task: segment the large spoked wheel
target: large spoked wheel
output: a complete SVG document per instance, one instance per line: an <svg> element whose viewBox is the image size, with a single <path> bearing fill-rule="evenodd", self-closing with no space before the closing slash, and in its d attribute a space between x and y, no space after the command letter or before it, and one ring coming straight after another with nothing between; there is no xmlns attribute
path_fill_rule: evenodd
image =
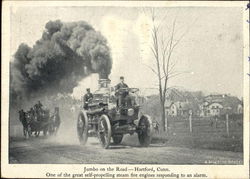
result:
<svg viewBox="0 0 250 179"><path fill-rule="evenodd" d="M152 122L149 116L145 115L143 115L139 121L138 127L139 131L138 129L138 135L139 141L141 146L145 147L149 146L151 142L152 136L153 127Z"/></svg>
<svg viewBox="0 0 250 179"><path fill-rule="evenodd" d="M77 132L78 138L80 142L81 145L85 145L87 141L88 137L88 119L86 113L80 112L79 116L78 114L77 127Z"/></svg>
<svg viewBox="0 0 250 179"><path fill-rule="evenodd" d="M110 121L107 115L102 115L100 118L99 122L98 123L98 135L100 142L101 143L103 148L107 149L109 147L111 138L111 128Z"/></svg>
<svg viewBox="0 0 250 179"><path fill-rule="evenodd" d="M123 138L123 134L118 134L120 135L116 135L112 136L112 137L114 144L120 144Z"/></svg>

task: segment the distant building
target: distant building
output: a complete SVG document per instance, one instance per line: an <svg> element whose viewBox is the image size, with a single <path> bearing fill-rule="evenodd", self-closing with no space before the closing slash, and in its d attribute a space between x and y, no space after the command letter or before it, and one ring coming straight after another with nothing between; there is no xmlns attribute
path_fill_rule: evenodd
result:
<svg viewBox="0 0 250 179"><path fill-rule="evenodd" d="M242 114L243 112L243 104L241 100L240 100L236 97L223 94L225 95L211 95L207 96L204 98L204 102L200 105L200 111L201 109L200 116L203 117L207 117L218 116L226 113L235 114Z"/></svg>
<svg viewBox="0 0 250 179"><path fill-rule="evenodd" d="M186 117L189 115L189 111L192 110L192 114L195 115L199 116L200 112L199 105L201 102L203 98L202 92L197 92L183 91L175 89L171 89L168 93L166 100L167 100L166 104L165 105L166 115L171 116L179 116Z"/></svg>
<svg viewBox="0 0 250 179"><path fill-rule="evenodd" d="M187 117L189 115L189 111L192 110L193 114L194 115L198 115L199 113L199 111L198 104L197 104L190 102L183 102L177 101L179 102L170 102L166 103L165 107L166 113L166 115L171 116L180 116Z"/></svg>
<svg viewBox="0 0 250 179"><path fill-rule="evenodd" d="M202 107L201 111L200 116L219 116L221 113L221 109L222 111L223 107L220 103L216 102L213 102L209 103L205 103Z"/></svg>
<svg viewBox="0 0 250 179"><path fill-rule="evenodd" d="M176 104L175 104L172 102L166 102L165 106L166 114L166 115L171 116L177 116L177 108Z"/></svg>
<svg viewBox="0 0 250 179"><path fill-rule="evenodd" d="M237 110L237 114L243 114L243 104L238 104Z"/></svg>

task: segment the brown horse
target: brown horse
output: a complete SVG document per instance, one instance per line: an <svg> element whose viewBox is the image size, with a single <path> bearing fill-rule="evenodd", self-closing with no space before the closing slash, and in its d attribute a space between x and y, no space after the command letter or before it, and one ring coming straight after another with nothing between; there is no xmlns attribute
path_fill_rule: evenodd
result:
<svg viewBox="0 0 250 179"><path fill-rule="evenodd" d="M23 110L22 108L19 112L19 119L23 126L23 136L24 134L25 138L28 138L29 137L28 132L28 125L29 127L27 119L27 115Z"/></svg>
<svg viewBox="0 0 250 179"><path fill-rule="evenodd" d="M57 106L55 109L55 113L51 116L52 123L51 123L49 131L51 135L52 134L56 135L59 129L61 121L60 118L59 112L59 108Z"/></svg>

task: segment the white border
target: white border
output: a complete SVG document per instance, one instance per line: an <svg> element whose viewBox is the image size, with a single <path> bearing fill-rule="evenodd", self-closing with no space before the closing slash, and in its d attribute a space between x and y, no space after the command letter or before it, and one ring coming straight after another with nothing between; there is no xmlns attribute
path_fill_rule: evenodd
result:
<svg viewBox="0 0 250 179"><path fill-rule="evenodd" d="M13 6L17 7L28 6L121 6L125 7L140 6L174 7L180 6L183 7L242 7L244 10L243 24L244 24L244 79L244 165L167 165L171 171L181 173L190 173L190 171L195 171L208 174L208 178L249 178L249 76L246 74L249 73L249 64L248 60L249 52L249 25L246 21L249 17L249 11L244 11L248 2L233 2L229 1L225 2L192 2L188 1L176 2L170 1L166 2L160 1L146 1L142 2L134 1L119 1L121 2L113 1L94 1L96 2L86 1L82 2L78 1L38 1L34 2L30 1L3 1L2 16L2 67L2 82L1 86L2 90L1 102L2 106L1 121L1 169L2 177L27 177L34 178L41 177L45 178L46 171L53 172L65 172L72 173L82 171L84 166L94 166L89 164L88 165L78 164L71 165L67 164L43 164L39 165L15 164L8 164L8 126L9 122L8 117L9 105L9 75L10 43L10 7ZM105 165L94 165L96 167L107 166ZM152 165L155 167L163 165ZM142 165L146 167L151 165ZM116 165L108 165L112 167ZM122 167L126 165L118 165ZM135 166L142 166L140 165L132 165Z"/></svg>

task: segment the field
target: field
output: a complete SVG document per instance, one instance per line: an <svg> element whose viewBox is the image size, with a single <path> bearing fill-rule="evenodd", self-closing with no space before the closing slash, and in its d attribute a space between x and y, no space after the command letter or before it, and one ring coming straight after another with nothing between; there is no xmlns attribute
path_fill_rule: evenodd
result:
<svg viewBox="0 0 250 179"><path fill-rule="evenodd" d="M179 146L193 148L209 149L229 151L238 152L243 152L243 123L242 116L230 115L228 122L228 131L227 128L227 120L223 117L217 119L201 118L194 118L192 121L192 132L190 132L190 121L187 119L176 119L170 118L168 122L169 125L167 133L155 133L154 135L153 142L163 142L169 145L174 146Z"/></svg>

